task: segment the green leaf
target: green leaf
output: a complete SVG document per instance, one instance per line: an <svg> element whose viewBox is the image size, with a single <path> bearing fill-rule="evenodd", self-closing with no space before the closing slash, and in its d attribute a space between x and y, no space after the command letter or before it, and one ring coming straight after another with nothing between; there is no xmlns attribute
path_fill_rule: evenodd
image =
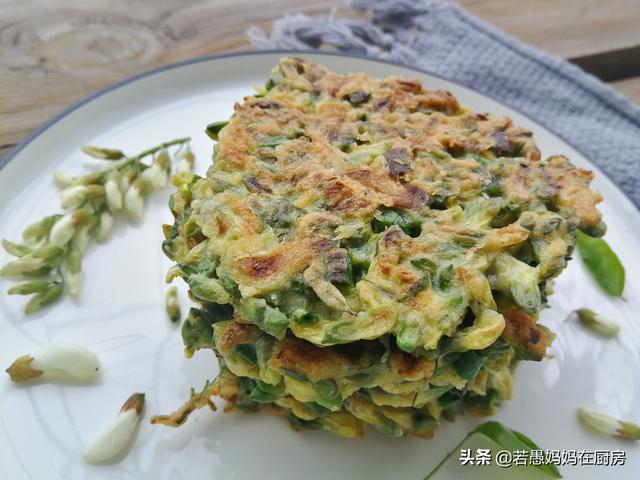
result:
<svg viewBox="0 0 640 480"><path fill-rule="evenodd" d="M183 324L181 332L186 351L192 354L195 350L211 348L213 344L213 321L206 311L195 308L191 308L188 315Z"/></svg>
<svg viewBox="0 0 640 480"><path fill-rule="evenodd" d="M498 444L505 450L513 451L518 450L542 450L529 437L522 433L511 429L496 421L487 421L479 425L471 431L457 444L455 448L446 455L444 459L423 479L426 480L432 479L442 465L456 453L469 437L477 433L484 435ZM549 464L533 466L543 473L553 478L563 478L555 465Z"/></svg>
<svg viewBox="0 0 640 480"><path fill-rule="evenodd" d="M308 382L308 378L303 374L299 372L290 369L284 368L280 368L280 373L291 377L299 381L304 382Z"/></svg>
<svg viewBox="0 0 640 480"><path fill-rule="evenodd" d="M474 160L479 164L483 166L485 166L493 162L489 159L475 152L466 152L459 158L464 159L469 159Z"/></svg>
<svg viewBox="0 0 640 480"><path fill-rule="evenodd" d="M294 320L297 324L304 325L309 325L317 323L319 321L319 317L316 315L312 313L305 312L298 315L294 316Z"/></svg>
<svg viewBox="0 0 640 480"><path fill-rule="evenodd" d="M541 450L529 437L522 433L509 428L496 421L489 421L481 424L473 431L480 433L493 440L505 449L512 451L519 450ZM534 466L544 473L554 478L561 478L560 473L555 465L550 464L546 465Z"/></svg>
<svg viewBox="0 0 640 480"><path fill-rule="evenodd" d="M228 124L228 120L213 122L207 125L205 132L210 138L214 140L218 140L218 137L221 130Z"/></svg>
<svg viewBox="0 0 640 480"><path fill-rule="evenodd" d="M472 350L470 350L461 355L453 364L454 367L459 376L469 381L473 380L487 359L487 356Z"/></svg>
<svg viewBox="0 0 640 480"><path fill-rule="evenodd" d="M236 347L236 351L239 355L252 364L257 365L258 363L257 355L255 346L251 344L241 344Z"/></svg>
<svg viewBox="0 0 640 480"><path fill-rule="evenodd" d="M404 212L400 210L391 209L384 207L380 207L375 213L371 225L373 233L380 233L390 226L396 225L402 229L406 234L414 238L420 235L421 231L421 225L417 222L408 219Z"/></svg>
<svg viewBox="0 0 640 480"><path fill-rule="evenodd" d="M259 403L270 403L274 402L285 395L285 388L282 382L277 385L273 385L265 383L259 380L255 380L255 386L249 395L249 400Z"/></svg>
<svg viewBox="0 0 640 480"><path fill-rule="evenodd" d="M625 270L617 256L609 246L603 239L591 237L579 231L577 233L577 248L581 258L587 269L599 286L608 294L615 297L621 296L624 289L625 277Z"/></svg>
<svg viewBox="0 0 640 480"><path fill-rule="evenodd" d="M331 409L340 407L342 403L342 398L338 389L338 387L334 380L328 379L323 379L313 384L313 389L318 397L316 402L323 407Z"/></svg>
<svg viewBox="0 0 640 480"><path fill-rule="evenodd" d="M265 332L281 340L284 336L289 324L289 318L277 308L269 306L264 299L252 298L247 298L240 301L236 310L238 317L249 323L253 323Z"/></svg>
<svg viewBox="0 0 640 480"><path fill-rule="evenodd" d="M437 266L435 262L430 259L426 257L419 257L411 260L410 262L413 266L419 269L428 271L431 275L435 275L437 271Z"/></svg>

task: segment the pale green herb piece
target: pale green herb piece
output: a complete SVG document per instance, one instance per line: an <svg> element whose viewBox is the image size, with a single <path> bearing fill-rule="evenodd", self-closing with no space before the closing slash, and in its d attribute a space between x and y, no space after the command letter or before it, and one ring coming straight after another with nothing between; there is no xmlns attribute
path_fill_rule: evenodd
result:
<svg viewBox="0 0 640 480"><path fill-rule="evenodd" d="M595 238L578 231L577 234L577 249L584 264L591 275L601 288L608 294L615 297L620 297L624 289L625 279L625 269L617 256L603 238Z"/></svg>

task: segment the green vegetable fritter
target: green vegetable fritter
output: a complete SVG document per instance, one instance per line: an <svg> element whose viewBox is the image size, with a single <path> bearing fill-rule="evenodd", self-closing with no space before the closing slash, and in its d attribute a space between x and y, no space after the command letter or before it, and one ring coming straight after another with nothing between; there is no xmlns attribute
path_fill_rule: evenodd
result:
<svg viewBox="0 0 640 480"><path fill-rule="evenodd" d="M287 415L294 428L324 428L345 436L362 436L367 423L389 436L432 436L441 416L452 417L465 407L473 413L490 414L510 396L512 369L518 359L541 360L554 335L536 321L551 291L550 281L564 269L574 246L577 230L601 234L605 230L595 206L601 197L589 189L592 174L555 155L543 161L529 131L513 125L508 118L475 113L460 107L451 92L425 89L418 80L393 77L377 81L362 74L341 75L299 59L285 57L274 70L264 89L236 105L231 120L208 125L207 133L218 141L206 179L186 172L173 179L178 189L170 204L176 223L165 228L164 252L177 263L170 274L181 276L189 285L192 298L202 306L191 310L182 327L187 357L201 347L215 350L222 372L203 394L221 396L243 411L269 410Z"/></svg>

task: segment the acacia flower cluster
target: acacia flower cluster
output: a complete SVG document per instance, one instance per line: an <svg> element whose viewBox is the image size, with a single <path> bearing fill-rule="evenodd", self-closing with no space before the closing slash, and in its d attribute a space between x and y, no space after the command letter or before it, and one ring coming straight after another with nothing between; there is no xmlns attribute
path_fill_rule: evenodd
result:
<svg viewBox="0 0 640 480"><path fill-rule="evenodd" d="M117 216L123 213L132 221L141 220L144 212L145 198L150 192L165 188L172 172L176 173L192 170L194 157L188 146L189 138L176 139L145 150L133 156L127 156L119 150L85 146L82 151L93 158L108 161L109 165L86 175L77 177L61 172L54 173L54 181L60 189L60 203L64 212L46 217L28 226L23 232L23 243L2 240L5 251L17 258L0 268L0 277L14 278L16 282L7 292L12 295L32 295L25 307L25 313L29 314L37 311L68 293L74 297L79 296L82 278L81 268L82 258L93 239L102 244L110 236Z"/></svg>

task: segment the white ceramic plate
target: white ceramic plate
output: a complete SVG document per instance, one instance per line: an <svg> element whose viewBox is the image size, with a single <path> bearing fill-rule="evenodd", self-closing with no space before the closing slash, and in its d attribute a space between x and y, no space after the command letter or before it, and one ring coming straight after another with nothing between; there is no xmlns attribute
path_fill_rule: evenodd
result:
<svg viewBox="0 0 640 480"><path fill-rule="evenodd" d="M201 409L179 430L148 424L150 414L171 412L188 396L190 386L199 388L218 371L212 351L201 351L188 361L183 356L179 329L169 323L163 311L164 273L170 264L161 251L161 223L170 221L167 191L153 195L142 223L134 226L121 222L107 245L90 248L83 266L86 276L80 301L65 300L39 314L26 318L20 313L25 299L0 295L0 365L8 366L13 359L50 340L66 340L86 345L99 355L104 369L99 382L90 386L62 386L43 383L16 387L5 375L0 380L0 475L8 479L225 479L379 479L420 480L478 421L468 416L443 424L433 440L387 438L371 430L364 440L343 439L327 432L294 432L283 419L266 414L228 414ZM608 299L588 276L579 260L575 259L557 281L550 307L541 319L557 333L550 360L522 363L516 373L513 399L501 408L495 418L525 433L547 449L626 451L626 465L613 467L560 467L567 479L640 478L640 450L638 444L595 434L581 427L574 412L578 405L592 406L622 418L640 422L640 331L637 314L640 303L640 217L637 210L612 182L598 172L593 186L605 196L601 208L609 228L606 238L627 268L625 300ZM252 82L263 83L283 52L227 55L173 66L126 81L97 95L58 117L18 147L0 172L0 237L16 240L27 223L58 210L57 190L51 179L55 169L77 174L87 167L77 147L87 143L121 148L130 154L175 137L192 136L198 172L205 172L213 145L203 132L205 124L230 117L233 104L252 91ZM515 122L532 130L543 154L564 153L577 164L597 170L578 152L536 122L493 100L443 79L388 63L336 55L306 53L302 56L341 72L362 71L374 76L401 75L419 77L428 88L449 88L463 104L477 110L512 116ZM134 391L147 392L146 414L137 439L129 454L118 464L99 467L87 466L81 459L82 448L114 417L123 401ZM574 322L563 322L574 308L589 306L621 323L623 333L615 340L602 340ZM457 456L444 467L438 478L543 478L535 471L459 465ZM478 438L467 443L469 447L496 446ZM10 283L2 281L0 287L4 293ZM10 259L3 251L0 264ZM182 297L183 311L189 301Z"/></svg>

